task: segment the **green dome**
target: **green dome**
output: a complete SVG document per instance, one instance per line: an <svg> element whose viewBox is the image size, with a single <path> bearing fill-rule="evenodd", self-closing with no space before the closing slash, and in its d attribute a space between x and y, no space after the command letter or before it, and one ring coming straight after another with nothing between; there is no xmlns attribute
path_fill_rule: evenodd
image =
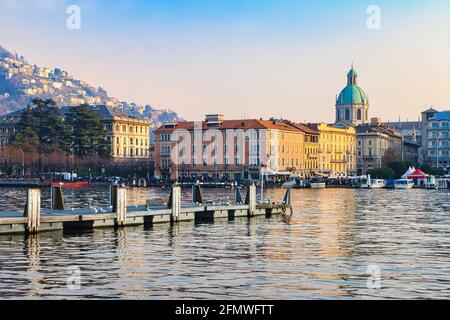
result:
<svg viewBox="0 0 450 320"><path fill-rule="evenodd" d="M339 96L337 100L337 105L368 105L368 99L366 95L362 89L358 86L353 84L349 84L348 86L343 89Z"/></svg>

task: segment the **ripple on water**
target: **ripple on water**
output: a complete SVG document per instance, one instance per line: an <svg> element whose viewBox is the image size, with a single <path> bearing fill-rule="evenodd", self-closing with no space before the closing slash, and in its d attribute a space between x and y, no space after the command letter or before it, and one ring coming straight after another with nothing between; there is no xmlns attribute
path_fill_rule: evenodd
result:
<svg viewBox="0 0 450 320"><path fill-rule="evenodd" d="M167 225L156 226L152 228L134 227L121 230L106 229L76 234L49 233L27 238L20 236L0 236L0 298L70 298L205 299L296 299L319 298L323 299L382 298L450 298L450 218L449 197L447 193L422 190L403 191L330 189L326 190L293 190L295 214L290 220L282 217L246 219L239 218L234 221L218 221L214 224L183 223L172 228ZM108 206L107 188L65 191L66 203L71 207ZM25 190L4 189L0 203L0 211L21 211L25 197ZM144 203L147 198L159 199L167 197L169 190L153 189L138 189L128 191L131 204ZM380 267L382 289L374 290L367 287L369 264ZM81 273L81 290L68 290L68 267L78 267ZM232 196L231 190L214 190L205 193L206 198ZM283 190L269 190L272 199L282 199ZM44 190L44 207L49 205L49 192ZM187 189L185 196L190 197Z"/></svg>

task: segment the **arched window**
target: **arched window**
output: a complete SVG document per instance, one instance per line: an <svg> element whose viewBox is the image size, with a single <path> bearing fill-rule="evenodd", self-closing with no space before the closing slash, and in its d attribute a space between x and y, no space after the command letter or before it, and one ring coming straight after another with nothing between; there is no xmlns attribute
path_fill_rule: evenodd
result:
<svg viewBox="0 0 450 320"><path fill-rule="evenodd" d="M358 120L362 120L362 113L361 109L358 109L357 112L357 118Z"/></svg>
<svg viewBox="0 0 450 320"><path fill-rule="evenodd" d="M345 111L345 120L349 121L350 119L350 112L347 108Z"/></svg>

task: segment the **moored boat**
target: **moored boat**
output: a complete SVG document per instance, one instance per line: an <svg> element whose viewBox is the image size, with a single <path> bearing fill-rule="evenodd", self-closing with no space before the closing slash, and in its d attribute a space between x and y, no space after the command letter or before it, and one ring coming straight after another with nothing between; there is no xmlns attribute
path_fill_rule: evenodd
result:
<svg viewBox="0 0 450 320"><path fill-rule="evenodd" d="M289 181L285 182L282 186L282 188L287 189L295 188L300 187L300 181L301 177L297 175L292 175L289 177Z"/></svg>
<svg viewBox="0 0 450 320"><path fill-rule="evenodd" d="M362 179L361 188L364 189L381 189L386 187L386 181L381 179L371 179L371 176L369 175L366 177L368 178Z"/></svg>
<svg viewBox="0 0 450 320"><path fill-rule="evenodd" d="M381 189L386 187L386 183L385 180L379 179L373 179L369 187L371 189Z"/></svg>
<svg viewBox="0 0 450 320"><path fill-rule="evenodd" d="M436 178L433 176L428 176L426 179L424 184L425 188L426 189L430 190L434 190L438 189L438 184Z"/></svg>
<svg viewBox="0 0 450 320"><path fill-rule="evenodd" d="M395 181L395 185L394 188L397 189L412 189L414 185L414 181L410 179L400 179Z"/></svg>
<svg viewBox="0 0 450 320"><path fill-rule="evenodd" d="M310 186L311 189L324 189L326 188L326 184L324 179L321 177L315 177L311 179Z"/></svg>

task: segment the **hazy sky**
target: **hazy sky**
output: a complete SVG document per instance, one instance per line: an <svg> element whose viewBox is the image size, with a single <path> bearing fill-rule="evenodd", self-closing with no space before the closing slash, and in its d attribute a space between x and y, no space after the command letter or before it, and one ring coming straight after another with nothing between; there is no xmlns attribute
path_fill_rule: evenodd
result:
<svg viewBox="0 0 450 320"><path fill-rule="evenodd" d="M0 0L0 45L25 56L30 63L51 67L61 67L78 78L106 89L110 95L126 101L174 109L185 118L198 119L207 113L223 113L228 118L284 117L297 121L334 121L335 97L346 84L346 74L353 60L359 75L359 83L369 96L371 105L370 116L379 116L386 120L415 120L424 109L432 105L440 109L450 109L450 0L440 0L303 1L297 0L152 0L103 1L13 0ZM66 9L71 3L81 7L81 30L71 31L66 28ZM367 27L368 5L378 5L381 10L381 30L371 30Z"/></svg>

